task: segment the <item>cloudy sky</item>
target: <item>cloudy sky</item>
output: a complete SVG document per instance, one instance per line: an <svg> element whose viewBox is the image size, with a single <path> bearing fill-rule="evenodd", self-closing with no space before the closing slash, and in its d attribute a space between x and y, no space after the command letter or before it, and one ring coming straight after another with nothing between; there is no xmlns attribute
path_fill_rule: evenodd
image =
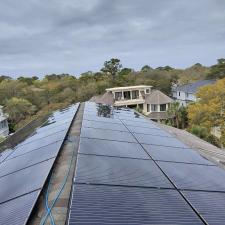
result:
<svg viewBox="0 0 225 225"><path fill-rule="evenodd" d="M225 0L18 0L0 0L0 74L15 76L23 75L27 76L36 75L41 76L52 73L68 73L76 75L89 70L98 71L101 67L105 60L116 57L121 59L123 66L133 68L137 70L143 65L148 64L153 67L168 65L175 67L184 68L198 62L207 65L215 64L217 58L225 57Z"/></svg>

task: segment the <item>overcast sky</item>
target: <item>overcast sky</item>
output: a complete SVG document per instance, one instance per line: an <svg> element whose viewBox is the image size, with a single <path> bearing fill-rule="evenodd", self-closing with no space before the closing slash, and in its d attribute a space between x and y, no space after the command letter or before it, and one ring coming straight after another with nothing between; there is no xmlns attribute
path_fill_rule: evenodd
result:
<svg viewBox="0 0 225 225"><path fill-rule="evenodd" d="M36 75L41 76L52 73L68 73L76 75L89 70L98 71L102 66L105 60L115 57L121 59L123 66L133 68L137 70L146 64L155 67L167 65L180 68L188 67L198 62L207 65L215 64L217 58L225 57L225 0L0 0L0 75L10 75L14 77L21 75L28 76Z"/></svg>

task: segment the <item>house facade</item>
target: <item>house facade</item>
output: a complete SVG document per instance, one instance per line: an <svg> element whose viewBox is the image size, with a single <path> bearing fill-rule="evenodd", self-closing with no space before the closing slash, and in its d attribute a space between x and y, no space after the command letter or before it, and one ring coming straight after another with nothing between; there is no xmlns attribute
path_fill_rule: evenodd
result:
<svg viewBox="0 0 225 225"><path fill-rule="evenodd" d="M4 137L8 135L9 134L9 130L7 118L7 114L6 116L3 112L3 106L0 106L0 137Z"/></svg>
<svg viewBox="0 0 225 225"><path fill-rule="evenodd" d="M180 103L181 106L187 106L188 103L192 102L196 102L197 100L196 94L199 88L201 88L201 87L215 83L215 81L213 80L202 80L194 83L184 85L180 86L173 86L172 89L172 95L175 100Z"/></svg>
<svg viewBox="0 0 225 225"><path fill-rule="evenodd" d="M113 97L112 101L113 105L119 107L125 107L138 108L142 110L143 114L147 115L149 117L154 120L159 120L166 119L168 118L167 111L173 101L173 100L164 94L160 91L156 90L152 90L152 86L139 85L139 86L116 87L112 88L106 89L106 95Z"/></svg>

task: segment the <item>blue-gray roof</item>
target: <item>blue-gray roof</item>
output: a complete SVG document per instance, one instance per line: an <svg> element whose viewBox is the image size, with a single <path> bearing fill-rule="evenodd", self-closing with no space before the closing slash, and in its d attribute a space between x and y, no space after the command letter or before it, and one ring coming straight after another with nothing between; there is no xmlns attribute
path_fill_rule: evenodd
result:
<svg viewBox="0 0 225 225"><path fill-rule="evenodd" d="M175 91L180 91L188 93L196 93L199 88L206 85L213 84L215 83L215 80L201 80L194 83L192 83L185 85L179 86L175 88Z"/></svg>

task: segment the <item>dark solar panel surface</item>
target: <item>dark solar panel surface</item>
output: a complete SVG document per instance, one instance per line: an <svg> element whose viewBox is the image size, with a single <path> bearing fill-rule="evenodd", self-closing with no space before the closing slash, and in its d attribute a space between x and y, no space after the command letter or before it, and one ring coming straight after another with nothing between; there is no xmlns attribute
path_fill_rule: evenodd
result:
<svg viewBox="0 0 225 225"><path fill-rule="evenodd" d="M30 192L39 189L41 189L46 179L53 164L54 160L55 159L50 159L50 160L43 162L27 168L8 175L0 178L0 185L1 189L0 194L0 203L7 201L14 198Z"/></svg>
<svg viewBox="0 0 225 225"><path fill-rule="evenodd" d="M154 160L170 161L174 162L178 162L193 163L197 164L216 165L200 155L195 151L191 149L179 148L170 147L159 145L147 145L143 144L143 146L145 149L151 156Z"/></svg>
<svg viewBox="0 0 225 225"><path fill-rule="evenodd" d="M225 223L225 193L211 192L191 191L183 191L183 193L188 200L199 212L207 222L210 225L224 225Z"/></svg>
<svg viewBox="0 0 225 225"><path fill-rule="evenodd" d="M153 128L140 127L128 126L126 127L130 130L129 131L133 133L146 134L159 136L172 137L170 134L162 130Z"/></svg>
<svg viewBox="0 0 225 225"><path fill-rule="evenodd" d="M0 224L3 225L24 225L28 218L32 208L38 196L39 192L40 191L35 191L31 193L30 193L12 200L2 204L0 204Z"/></svg>
<svg viewBox="0 0 225 225"><path fill-rule="evenodd" d="M79 151L74 182L74 188L71 206L69 224L162 224L178 225L181 224L204 224L199 217L204 217L208 224L223 224L223 214L220 219L215 219L223 213L224 204L222 199L217 206L216 200L212 202L212 206L208 205L214 193L218 194L215 199L219 198L220 194L225 194L225 172L221 169L201 156L195 151L148 120L129 109L115 109L97 104L87 102L85 106ZM212 215L211 209L214 205L222 208L217 215L215 211L216 216ZM125 132L120 130L124 128L129 129ZM198 198L198 193L205 193ZM181 196L182 191L185 197ZM208 201L204 202L205 197ZM216 191L220 191L219 195Z"/></svg>
<svg viewBox="0 0 225 225"><path fill-rule="evenodd" d="M94 224L98 225L113 224L127 224L138 225L142 224L155 225L163 224L178 225L198 225L203 224L200 220L178 193L177 191L173 190L143 188L106 186L84 185L75 185L72 203L71 208L72 206L73 211L70 215L70 220L69 224L73 225L76 224Z"/></svg>
<svg viewBox="0 0 225 225"><path fill-rule="evenodd" d="M162 187L171 188L172 186L170 183L159 169L153 162L152 160L145 160L124 158L110 157L99 156L87 155L79 155L78 160L78 164L76 172L75 182L80 183L104 184L119 185L139 186L146 187Z"/></svg>
<svg viewBox="0 0 225 225"><path fill-rule="evenodd" d="M57 111L50 116L42 126L37 128L31 135L12 149L8 151L3 152L0 157L0 224L20 225L25 224L37 199L38 195L42 188L47 178L67 133L74 116L78 108L79 104L64 110Z"/></svg>
<svg viewBox="0 0 225 225"><path fill-rule="evenodd" d="M183 143L175 138L171 137L158 136L152 135L142 134L138 134L134 133L134 135L140 143L145 144L159 145L175 147L186 148L188 147Z"/></svg>
<svg viewBox="0 0 225 225"><path fill-rule="evenodd" d="M95 128L102 129L106 129L120 131L128 131L126 127L122 124L118 124L114 123L116 124L102 122L83 120L82 126L85 127Z"/></svg>
<svg viewBox="0 0 225 225"><path fill-rule="evenodd" d="M119 141L132 142L136 142L136 139L128 132L121 131L109 130L98 129L92 128L88 128L82 127L81 133L81 137L94 138L101 139L112 140Z"/></svg>
<svg viewBox="0 0 225 225"><path fill-rule="evenodd" d="M225 171L222 169L216 166L197 165L193 164L175 163L162 162L158 162L158 163L162 169L173 182L179 189L201 190L212 191L224 191L225 193Z"/></svg>
<svg viewBox="0 0 225 225"><path fill-rule="evenodd" d="M82 138L81 137L79 149L79 153L89 154L100 155L110 156L125 157L136 158L149 159L149 156L148 156L140 145L136 143L121 142L105 140L96 139Z"/></svg>

